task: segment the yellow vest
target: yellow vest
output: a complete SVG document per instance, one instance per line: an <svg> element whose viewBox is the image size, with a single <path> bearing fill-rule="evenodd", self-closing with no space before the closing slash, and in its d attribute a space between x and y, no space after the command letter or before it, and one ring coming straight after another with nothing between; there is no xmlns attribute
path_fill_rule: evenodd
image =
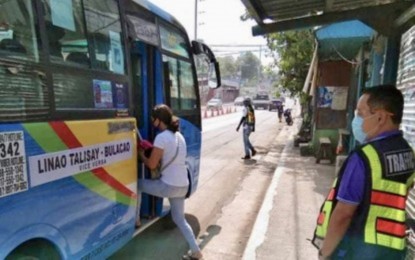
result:
<svg viewBox="0 0 415 260"><path fill-rule="evenodd" d="M408 167L404 166L397 166L407 171L406 183L390 177L387 179L383 177L384 164L375 148L372 144L367 144L357 151L364 159L367 171L366 178L368 184L369 192L366 192L365 197L359 207L362 207L362 213L355 217L361 219L353 220L357 224L350 227L356 231L362 233L364 243L373 244L387 247L399 250L403 250L406 246L405 235L406 228L405 223L405 207L407 192L415 176L413 165L413 152L407 149L401 150L411 156L399 156L399 152L396 156L401 157L401 162L408 161ZM335 180L327 198L322 207L318 218L314 237L313 244L320 248L322 241L326 235L331 215L337 201L336 199L340 181L343 174L344 166L339 175ZM391 158L389 163L394 163Z"/></svg>

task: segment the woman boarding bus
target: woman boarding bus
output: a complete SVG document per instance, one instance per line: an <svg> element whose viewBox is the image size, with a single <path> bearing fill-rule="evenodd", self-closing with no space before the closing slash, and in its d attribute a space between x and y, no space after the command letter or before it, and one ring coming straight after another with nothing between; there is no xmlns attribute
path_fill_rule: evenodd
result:
<svg viewBox="0 0 415 260"><path fill-rule="evenodd" d="M184 137L188 145L187 162L195 179L193 190L196 186L200 155L200 106L194 54L205 54L217 74L218 66L213 55L205 45L195 42L190 43L185 29L172 17L147 1L110 0L14 0L0 2L0 230L0 259L23 257L46 259L105 259L140 232L135 230L138 174L144 177L149 175L142 165L137 163L136 140L137 126L145 139L153 139L154 133L149 120L151 109L156 103L167 103L180 118ZM163 216L161 199L143 195L141 216ZM218 73L216 86L221 85Z"/></svg>

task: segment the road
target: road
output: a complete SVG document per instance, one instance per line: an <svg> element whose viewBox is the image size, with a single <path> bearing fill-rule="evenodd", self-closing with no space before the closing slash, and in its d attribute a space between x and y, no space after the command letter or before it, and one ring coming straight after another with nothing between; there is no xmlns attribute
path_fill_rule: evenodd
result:
<svg viewBox="0 0 415 260"><path fill-rule="evenodd" d="M285 145L275 141L278 133L285 124L277 122L277 113L261 110L256 110L256 130L251 136L251 141L259 153L250 160L245 161L241 159L243 155L242 128L239 132L235 131L241 115L240 111L203 120L202 149L201 170L198 190L186 203L186 217L198 237L205 260L216 259L241 259L253 225L272 175L277 167L275 159L282 150ZM170 259L175 260L180 259L187 249L186 242L167 216L139 235L110 259Z"/></svg>

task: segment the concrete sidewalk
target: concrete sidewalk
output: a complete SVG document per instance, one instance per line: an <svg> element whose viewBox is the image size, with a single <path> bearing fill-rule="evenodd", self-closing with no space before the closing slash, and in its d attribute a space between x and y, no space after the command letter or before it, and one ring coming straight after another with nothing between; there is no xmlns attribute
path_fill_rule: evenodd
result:
<svg viewBox="0 0 415 260"><path fill-rule="evenodd" d="M293 137L298 131L295 130L290 132L290 138L282 153L270 185L256 220L243 256L243 260L271 260L282 259L287 260L306 259L308 260L317 259L317 250L310 242L314 231L317 217L320 207L326 196L334 180L334 175L335 169L334 165L320 164L315 164L315 157L304 157L300 156L299 148L293 147ZM299 122L296 122L298 130Z"/></svg>

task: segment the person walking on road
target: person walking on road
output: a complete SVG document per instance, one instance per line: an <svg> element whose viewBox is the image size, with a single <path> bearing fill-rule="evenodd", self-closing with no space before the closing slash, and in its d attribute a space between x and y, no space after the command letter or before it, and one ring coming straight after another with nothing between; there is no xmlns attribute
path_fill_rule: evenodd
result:
<svg viewBox="0 0 415 260"><path fill-rule="evenodd" d="M279 121L281 124L282 120L282 116L284 112L284 106L282 102L283 101L279 101L278 106L277 104L277 109Z"/></svg>
<svg viewBox="0 0 415 260"><path fill-rule="evenodd" d="M352 125L354 137L361 144L349 156L341 168L317 219L317 225L312 242L318 249L319 259L404 259L406 251L405 230L405 204L409 188L413 181L415 168L415 158L412 149L399 130L403 112L403 97L401 93L395 86L384 85L370 88L364 91L357 104Z"/></svg>
<svg viewBox="0 0 415 260"><path fill-rule="evenodd" d="M185 197L188 191L189 181L187 175L187 170L185 162L187 154L186 142L179 130L178 120L174 119L171 109L166 105L162 104L154 107L152 111L151 119L153 126L158 128L161 132L156 136L150 156L146 157L143 151L139 149L139 156L142 161L150 170L155 170L161 162L161 175L160 179L141 179L138 183L138 190L154 196L163 197L168 198L171 208L171 215L173 220L180 230L190 247L190 252L182 258L184 259L202 259L202 254L191 228L185 218L184 209L184 205ZM168 163L167 167L162 166Z"/></svg>
<svg viewBox="0 0 415 260"><path fill-rule="evenodd" d="M251 101L249 98L245 98L243 102L244 107L242 112L242 116L240 121L235 131L239 131L241 125L243 125L243 140L244 144L245 156L241 159L248 160L246 159L251 159L251 155L255 156L257 152L254 148L250 141L249 137L251 133L251 132L255 132L255 112L252 106Z"/></svg>

